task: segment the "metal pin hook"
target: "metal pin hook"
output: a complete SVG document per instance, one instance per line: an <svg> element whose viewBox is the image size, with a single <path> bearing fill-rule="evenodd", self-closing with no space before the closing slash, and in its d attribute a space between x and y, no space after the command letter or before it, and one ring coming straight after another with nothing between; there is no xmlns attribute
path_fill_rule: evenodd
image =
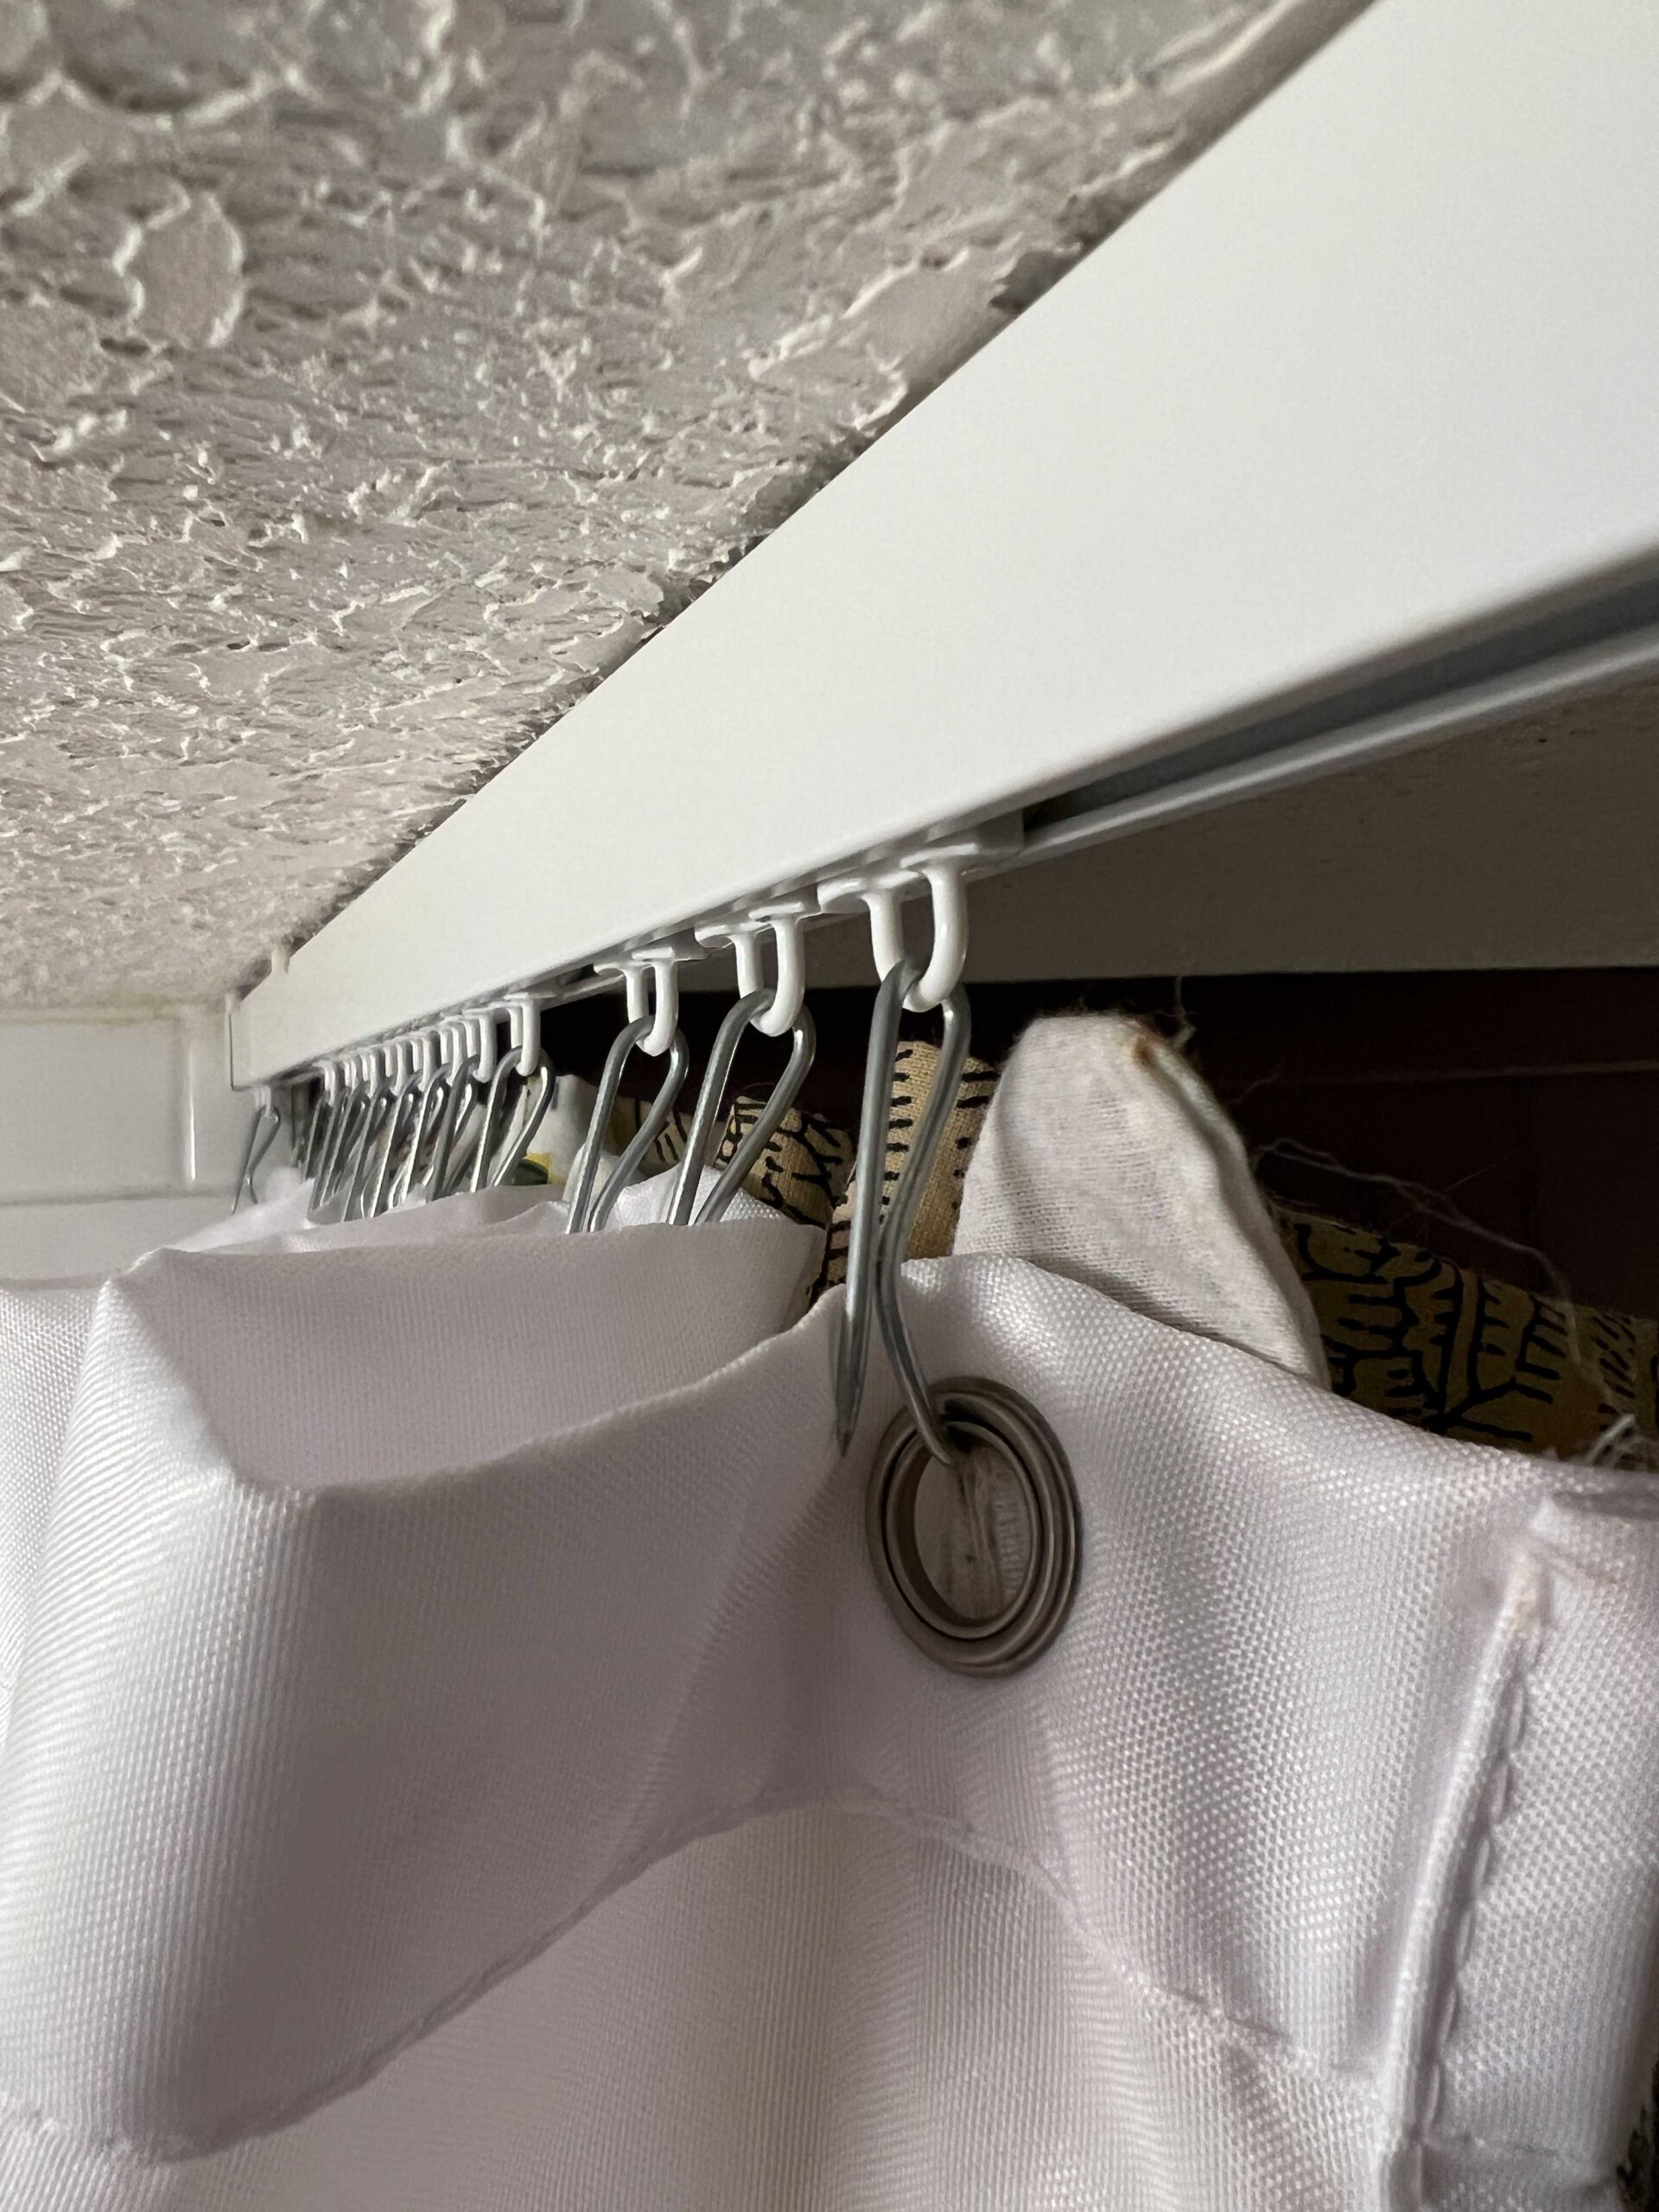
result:
<svg viewBox="0 0 1659 2212"><path fill-rule="evenodd" d="M397 1057L396 1046L387 1043L371 1049L367 1056L373 1071L368 1112L365 1116L340 1219L348 1220L367 1218L367 1201L373 1186L377 1146L397 1100Z"/></svg>
<svg viewBox="0 0 1659 2212"><path fill-rule="evenodd" d="M593 1231L602 1228L625 1190L628 1187L665 1125L684 1082L690 1062L690 1052L683 1033L676 1028L669 1043L667 1071L650 1108L599 1195L590 1204L583 1227Z"/></svg>
<svg viewBox="0 0 1659 2212"><path fill-rule="evenodd" d="M474 1085L476 1065L462 1031L456 1057L446 1077L448 1087L431 1143L431 1161L420 1188L428 1203L446 1197L451 1189L451 1167L457 1131Z"/></svg>
<svg viewBox="0 0 1659 2212"><path fill-rule="evenodd" d="M375 1218L385 1211L391 1191L394 1166L400 1138L411 1105L418 1114L419 1095L411 1057L407 1071L400 1075L394 1088L377 1166L366 1185L363 1210L364 1218Z"/></svg>
<svg viewBox="0 0 1659 2212"><path fill-rule="evenodd" d="M256 1105L233 1195L232 1213L238 1210L245 1191L251 1203L255 1203L254 1174L281 1128L281 1117L273 1103L270 1085L262 1085L257 1091Z"/></svg>
<svg viewBox="0 0 1659 2212"><path fill-rule="evenodd" d="M553 1090L553 1072L543 1059L527 1082L520 1077L519 1119L517 1133L499 1157L491 1180L496 1187L510 1183L526 1155Z"/></svg>
<svg viewBox="0 0 1659 2212"><path fill-rule="evenodd" d="M607 1053L583 1143L567 1187L567 1230L576 1233L601 1228L665 1123L689 1067L689 1051L683 1033L676 1030L670 1042L668 1068L653 1103L602 1191L595 1198L594 1190L606 1134L619 1096L622 1075L629 1055L648 1038L652 1025L649 1016L626 1021Z"/></svg>
<svg viewBox="0 0 1659 2212"><path fill-rule="evenodd" d="M857 1424L868 1368L871 1320L878 1317L885 1345L918 1433L931 1454L949 1465L954 1455L909 1340L899 1298L899 1276L916 1213L955 1102L971 1033L966 995L958 988L944 1003L944 1029L934 1086L890 1201L883 1211L883 1185L890 1096L903 1003L924 972L921 962L907 955L883 979L874 1009L862 1095L836 1382L837 1437L842 1452L849 1449Z"/></svg>
<svg viewBox="0 0 1659 2212"><path fill-rule="evenodd" d="M319 1094L308 1125L302 1167L302 1177L315 1189L316 1178L327 1151L342 1096L340 1062L324 1059L316 1070Z"/></svg>
<svg viewBox="0 0 1659 2212"><path fill-rule="evenodd" d="M499 1059L486 1088L477 1143L474 1149L468 1188L475 1193L484 1189L492 1180L489 1171L494 1149L502 1099L509 1079L517 1080L515 1058L510 1056Z"/></svg>
<svg viewBox="0 0 1659 2212"><path fill-rule="evenodd" d="M418 1079L418 1105L405 1156L391 1192L391 1205L397 1208L424 1199L429 1193L429 1182L418 1179L422 1156L431 1157L430 1148L438 1118L448 1103L451 1084L450 1074L435 1062Z"/></svg>
<svg viewBox="0 0 1659 2212"><path fill-rule="evenodd" d="M353 1057L346 1054L339 1064L339 1089L313 1174L308 1220L315 1224L324 1218L331 1198L339 1160L343 1151L347 1130L357 1111L356 1065Z"/></svg>
<svg viewBox="0 0 1659 2212"><path fill-rule="evenodd" d="M602 1070L583 1142L570 1173L566 1192L568 1232L577 1233L586 1230L606 1134L616 1104L624 1068L632 1048L650 1032L650 1019L643 1014L627 1020L613 1042Z"/></svg>
<svg viewBox="0 0 1659 2212"><path fill-rule="evenodd" d="M741 1138L711 1190L697 1210L694 1220L698 1225L720 1220L780 1126L811 1065L816 1052L816 1027L810 1012L803 1004L789 1033L791 1048L787 1060L760 1114Z"/></svg>
<svg viewBox="0 0 1659 2212"><path fill-rule="evenodd" d="M701 1207L697 1197L702 1173L717 1139L730 1071L746 1028L761 1027L759 1017L770 1010L775 994L766 987L741 995L724 1018L712 1046L667 1217L673 1224L701 1223L720 1219L760 1155L781 1123L812 1062L817 1037L810 1012L802 1005L791 1031L792 1039L791 1055L757 1120L745 1134Z"/></svg>
<svg viewBox="0 0 1659 2212"><path fill-rule="evenodd" d="M803 898L773 902L746 917L702 925L695 932L700 946L731 944L736 961L740 999L721 1024L709 1057L668 1217L674 1224L719 1220L781 1123L811 1065L816 1050L816 1027L804 1005L805 978L800 923L817 908L814 901ZM758 1117L743 1135L706 1200L697 1205L697 1190L718 1135L717 1128L733 1063L747 1027L769 1037L791 1036L791 1055ZM770 931L777 946L778 981L768 988L760 963L760 939Z"/></svg>

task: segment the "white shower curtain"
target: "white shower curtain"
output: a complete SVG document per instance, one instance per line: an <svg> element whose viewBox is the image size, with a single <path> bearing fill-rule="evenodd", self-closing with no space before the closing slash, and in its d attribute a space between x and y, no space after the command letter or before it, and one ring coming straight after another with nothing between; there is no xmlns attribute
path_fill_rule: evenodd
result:
<svg viewBox="0 0 1659 2212"><path fill-rule="evenodd" d="M1109 1024L1042 1025L1021 1046L971 1171L958 1253L907 1270L906 1297L927 1373L994 1377L1040 1408L1071 1462L1084 1532L1077 1602L1054 1647L1027 1672L988 1681L939 1670L899 1631L865 1553L863 1477L899 1401L879 1363L849 1458L833 1442L834 1297L798 1319L815 1240L772 1217L563 1237L555 1207L412 1241L158 1255L98 1294L29 1589L21 1673L0 1770L0 2203L28 2212L554 2212L567 2208L1238 2212L1244 2207L1607 2208L1651 2037L1659 1878L1659 1521L1649 1482L1435 1440L1337 1401L1212 1111ZM1076 1185L1077 1132L1095 1133L1096 1193ZM6 1344L12 1403L40 1345Z"/></svg>

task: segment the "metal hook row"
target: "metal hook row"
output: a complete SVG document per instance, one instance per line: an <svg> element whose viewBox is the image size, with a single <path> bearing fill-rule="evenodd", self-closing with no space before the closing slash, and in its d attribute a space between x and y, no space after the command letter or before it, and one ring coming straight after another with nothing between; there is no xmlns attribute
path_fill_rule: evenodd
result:
<svg viewBox="0 0 1659 2212"><path fill-rule="evenodd" d="M772 897L736 915L718 918L678 935L635 944L593 965L595 975L621 981L626 1019L608 1058L568 1192L572 1228L601 1226L671 1114L689 1062L679 1026L679 976L683 963L728 946L737 961L738 1000L718 1033L673 1196L672 1219L716 1219L787 1110L810 1065L814 1039L805 1003L804 924L822 914L865 910L878 974L886 979L906 963L901 903L924 886L931 900L933 936L929 958L907 976L902 1005L915 1013L949 1003L960 980L967 945L964 873L1009 851L1008 827L998 825L820 880L811 891ZM332 1057L317 1068L318 1096L302 1154L318 1215L350 1214L442 1193L444 1175L416 1169L423 1150L448 1161L469 1086L484 1093L484 1111L467 1123L474 1188L488 1171L486 1145L506 1067L527 1088L540 1072L539 1008L563 994L522 992L444 1014L416 1028ZM789 1059L762 1112L700 1206L699 1190L734 1057L746 1030L791 1041ZM667 1061L655 1098L601 1192L597 1185L604 1138L630 1056L635 1052ZM262 1103L238 1192L251 1192L251 1171L276 1130L275 1111ZM774 980L766 982L762 954L768 937L773 946ZM503 1055L497 1030L505 1020L508 1040Z"/></svg>
<svg viewBox="0 0 1659 2212"><path fill-rule="evenodd" d="M688 1058L678 1021L679 968L708 950L729 946L735 956L739 997L718 1033L692 1121L669 1217L677 1223L717 1218L783 1119L810 1064L816 1038L806 1007L803 925L817 915L863 909L868 913L877 971L885 979L906 960L900 911L904 898L925 885L932 904L933 940L930 958L907 977L903 1004L915 1013L952 1002L965 962L967 935L965 870L1009 851L1012 835L1004 824L823 881L811 893L771 899L739 915L705 923L683 935L641 944L595 964L595 972L621 978L626 1017L602 1073L588 1129L570 1180L569 1226L575 1231L601 1226L667 1122L683 1083ZM732 1065L745 1030L792 1040L790 1058L764 1108L700 1207L697 1199ZM635 1052L669 1061L652 1104L604 1187L596 1194L603 1141L630 1057ZM760 948L769 935L775 949L775 981L765 981Z"/></svg>
<svg viewBox="0 0 1659 2212"><path fill-rule="evenodd" d="M316 1094L299 1162L312 1187L310 1217L315 1221L364 1217L461 1188L463 1176L474 1190L515 1173L551 1093L552 1076L541 1054L538 1001L531 993L516 993L327 1060L318 1067ZM509 1028L506 1051L500 1051L496 1030L502 1019ZM506 1130L517 1129L511 1143L500 1141ZM510 1084L518 1094L506 1106Z"/></svg>
<svg viewBox="0 0 1659 2212"><path fill-rule="evenodd" d="M804 1005L804 957L800 944L800 922L813 910L809 900L775 902L743 918L702 925L691 938L649 944L599 968L623 977L627 1017L605 1064L586 1136L569 1185L568 1228L575 1232L601 1228L668 1122L685 1079L690 1055L678 1020L678 969L681 959L730 943L737 956L740 996L717 1035L700 1089L668 1218L675 1224L718 1220L783 1119L811 1063L817 1035ZM791 1035L790 1059L763 1109L699 1207L700 1182L717 1133L730 1072L743 1033L749 1027L767 1036ZM653 1101L601 1192L594 1194L604 1138L616 1103L627 1060L633 1052L669 1059ZM768 987L761 976L760 940L770 931L777 946L777 981Z"/></svg>
<svg viewBox="0 0 1659 2212"><path fill-rule="evenodd" d="M708 950L729 945L736 955L740 997L761 989L760 944L771 935L778 969L769 1004L753 1023L760 1034L781 1037L799 1017L805 982L802 925L819 916L864 907L869 914L877 972L884 976L903 955L901 907L906 898L925 885L932 904L933 952L906 1005L914 1013L940 1004L960 977L966 945L964 871L1006 858L1018 845L1018 828L1006 822L822 880L810 891L770 898L734 916L716 918L673 938L637 944L592 964L594 975L617 975L623 982L631 1022L651 1010L651 1027L640 1047L654 1058L668 1051L677 1022L678 967ZM538 1011L569 994L569 985L554 984L446 1012L407 1030L323 1058L311 1071L329 1103L344 1083L360 1082L387 1055L418 1054L423 1078L429 1079L434 1054L453 1067L469 1044L485 1080L493 1074L498 1050L494 1024L505 1018L521 1077L532 1077L539 1056Z"/></svg>

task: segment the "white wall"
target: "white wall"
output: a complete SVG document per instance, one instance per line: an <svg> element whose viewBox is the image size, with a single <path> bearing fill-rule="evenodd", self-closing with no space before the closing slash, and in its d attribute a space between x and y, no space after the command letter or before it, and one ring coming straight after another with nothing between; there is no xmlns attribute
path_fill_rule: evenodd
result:
<svg viewBox="0 0 1659 2212"><path fill-rule="evenodd" d="M0 1279L99 1274L129 1264L154 1246L205 1225L227 1211L253 1103L228 1089L224 1012L219 1006L135 1014L0 1016Z"/></svg>

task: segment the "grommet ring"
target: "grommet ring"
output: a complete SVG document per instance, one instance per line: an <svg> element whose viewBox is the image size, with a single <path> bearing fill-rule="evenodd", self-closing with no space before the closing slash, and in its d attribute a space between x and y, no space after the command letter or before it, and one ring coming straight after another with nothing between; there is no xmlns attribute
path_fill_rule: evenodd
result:
<svg viewBox="0 0 1659 2212"><path fill-rule="evenodd" d="M947 1467L935 1458L907 1412L891 1427L874 1462L866 1493L866 1537L875 1576L899 1625L920 1650L944 1668L972 1676L999 1677L1021 1670L1046 1651L1063 1626L1075 1597L1080 1555L1080 1515L1075 1484L1061 1446L1037 1411L1014 1391L981 1378L957 1378L936 1386L932 1400L957 1455ZM1024 1555L1007 1559L1007 1540L1016 1519Z"/></svg>

